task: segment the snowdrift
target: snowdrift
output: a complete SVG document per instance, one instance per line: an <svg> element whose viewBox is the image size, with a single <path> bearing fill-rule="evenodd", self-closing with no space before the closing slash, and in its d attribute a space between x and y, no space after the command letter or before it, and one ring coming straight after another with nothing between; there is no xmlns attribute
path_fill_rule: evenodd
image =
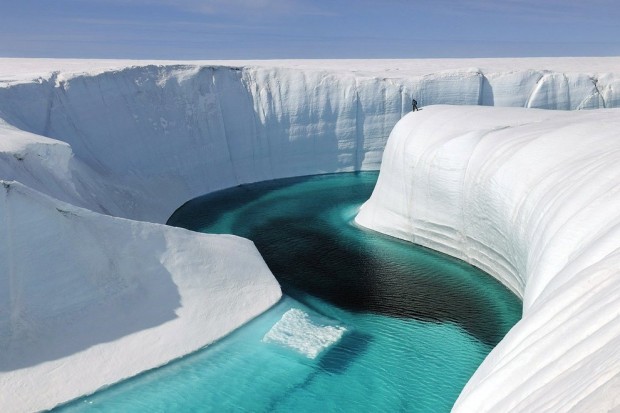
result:
<svg viewBox="0 0 620 413"><path fill-rule="evenodd" d="M2 224L0 243L0 384L0 404L3 412L38 411L91 392L103 386L137 374L194 351L222 337L276 303L281 295L279 286L251 241L239 237L200 234L176 228L106 216L55 200L15 182L0 181L0 217Z"/></svg>
<svg viewBox="0 0 620 413"><path fill-rule="evenodd" d="M620 107L620 77L612 71L620 65L620 58L592 59L513 59L376 61L165 62L0 59L0 179L3 183L0 211L0 292L0 403L5 411L47 408L186 354L224 335L271 306L280 297L280 289L252 244L237 238L200 235L145 222L163 223L181 203L205 193L239 184L290 176L345 171L379 169L387 137L396 123L409 111L412 97L422 106L437 104L515 106L568 110ZM519 266L499 253L487 260L479 258L479 264L520 292L527 285L536 292L547 284L527 281ZM459 122L442 119L457 132ZM447 191L442 197L457 196Z"/></svg>
<svg viewBox="0 0 620 413"><path fill-rule="evenodd" d="M502 281L523 298L523 318L491 353L466 386L454 408L455 412L544 411L605 411L620 406L620 324L620 193L620 109L607 109L595 111L564 112L527 109L437 106L407 115L395 127L388 141L378 182L371 198L361 209L355 221L361 225L450 254L478 266Z"/></svg>

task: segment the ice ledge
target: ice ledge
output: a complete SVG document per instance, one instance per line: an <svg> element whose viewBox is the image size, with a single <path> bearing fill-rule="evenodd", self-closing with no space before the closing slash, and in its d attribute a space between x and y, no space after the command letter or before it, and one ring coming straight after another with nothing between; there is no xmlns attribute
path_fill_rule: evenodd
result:
<svg viewBox="0 0 620 413"><path fill-rule="evenodd" d="M407 115L395 127L386 146L380 176L372 197L362 208L356 220L361 225L455 255L480 267L498 278L523 297L523 318L490 354L466 386L454 408L455 412L544 411L605 411L620 406L620 322L620 222L620 110L606 110L568 113L528 109L437 106ZM433 228L451 228L440 236L434 236Z"/></svg>
<svg viewBox="0 0 620 413"><path fill-rule="evenodd" d="M272 306L281 296L280 287L251 241L235 236L199 234L182 229L106 216L61 202L37 192L17 182L0 181L0 367L0 404L2 412L41 411L161 365L192 352L224 336Z"/></svg>

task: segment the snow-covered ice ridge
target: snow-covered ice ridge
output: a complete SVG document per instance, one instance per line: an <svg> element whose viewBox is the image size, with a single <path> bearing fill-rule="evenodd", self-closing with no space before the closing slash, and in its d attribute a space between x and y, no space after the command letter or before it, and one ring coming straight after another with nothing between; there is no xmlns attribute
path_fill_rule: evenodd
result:
<svg viewBox="0 0 620 413"><path fill-rule="evenodd" d="M61 202L16 182L1 181L0 198L0 404L2 412L38 411L94 391L100 387L135 375L192 352L225 335L277 302L281 295L279 286L251 241L233 236L198 234L177 228L107 216Z"/></svg>
<svg viewBox="0 0 620 413"><path fill-rule="evenodd" d="M198 195L238 184L288 176L379 168L387 136L398 120L409 111L413 96L421 106L437 104L517 106L557 109L576 109L620 106L620 58L565 59L515 59L372 61L165 62L22 59L0 59L0 246L0 404L4 411L36 410L49 407L188 353L219 338L271 306L280 296L280 289L254 247L243 239L202 235L146 222L162 223L180 204ZM160 306L152 315L145 309Z"/></svg>
<svg viewBox="0 0 620 413"><path fill-rule="evenodd" d="M486 359L466 386L454 408L454 412L596 412L620 408L620 109L570 112L509 108L435 106L407 115L395 126L386 147L378 183L370 200L363 205L355 220L361 225L450 254L478 266L502 281L523 299L523 317Z"/></svg>

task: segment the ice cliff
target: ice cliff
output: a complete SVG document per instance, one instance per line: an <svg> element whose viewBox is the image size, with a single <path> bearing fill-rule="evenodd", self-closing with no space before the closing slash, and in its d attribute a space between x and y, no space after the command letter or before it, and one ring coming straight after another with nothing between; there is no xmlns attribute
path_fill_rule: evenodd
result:
<svg viewBox="0 0 620 413"><path fill-rule="evenodd" d="M412 97L422 106L436 104L513 106L569 110L620 107L620 76L612 70L620 66L620 58L594 59L449 60L391 61L156 62L0 59L0 179L3 183L0 211L1 268L0 331L0 403L6 411L46 408L185 354L220 337L269 307L281 294L278 286L253 246L237 238L200 235L145 222L163 223L178 206L195 196L237 184L289 176L379 168L387 137L394 126L409 110ZM163 296L165 305L150 315L145 311ZM505 277L519 293L526 280ZM458 131L459 123L448 117L439 122ZM157 343L138 362L133 359L150 343ZM500 262L508 268L495 276L516 273L508 263ZM86 372L104 371L85 380ZM52 343L49 349L40 348L42 342ZM572 112L559 115L571 120Z"/></svg>
<svg viewBox="0 0 620 413"><path fill-rule="evenodd" d="M466 386L454 408L454 412L521 412L607 411L620 405L620 236L620 109L607 109L592 111L566 112L527 109L435 106L407 115L395 127L386 146L379 179L371 199L363 205L356 219L361 225L453 255L477 266L498 278L523 298L523 317L487 358Z"/></svg>
<svg viewBox="0 0 620 413"><path fill-rule="evenodd" d="M609 69L620 64L620 59L608 60L608 72L590 72L588 61L553 61L563 72L531 68L536 59L513 62L509 71L506 61L430 61L425 69L424 61L380 62L305 63L259 63L234 66L191 64L129 66L121 61L112 69L85 62L78 72L74 61L43 61L33 68L30 60L0 60L8 69L0 69L0 118L18 129L67 143L48 148L66 159L66 174L56 186L74 182L75 192L52 191L41 185L35 188L67 202L82 199L80 205L106 214L163 223L180 204L198 195L239 184L289 176L379 168L386 139L395 123L411 109L411 99L415 97L421 106L436 104L514 106L569 110L587 108L615 107L620 105L620 78ZM46 171L35 179L49 180ZM104 182L105 189L99 184L90 186L91 181ZM46 64L54 70L43 71ZM440 71L442 65L453 69Z"/></svg>

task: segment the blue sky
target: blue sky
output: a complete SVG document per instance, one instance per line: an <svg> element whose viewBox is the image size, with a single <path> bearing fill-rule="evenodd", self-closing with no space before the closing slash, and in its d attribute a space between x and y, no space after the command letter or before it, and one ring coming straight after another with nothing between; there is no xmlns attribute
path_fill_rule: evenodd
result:
<svg viewBox="0 0 620 413"><path fill-rule="evenodd" d="M106 0L0 0L0 56L15 57L138 58L143 59L264 59L287 58L410 58L443 57L577 56L620 56L620 1L616 0L374 0Z"/></svg>

